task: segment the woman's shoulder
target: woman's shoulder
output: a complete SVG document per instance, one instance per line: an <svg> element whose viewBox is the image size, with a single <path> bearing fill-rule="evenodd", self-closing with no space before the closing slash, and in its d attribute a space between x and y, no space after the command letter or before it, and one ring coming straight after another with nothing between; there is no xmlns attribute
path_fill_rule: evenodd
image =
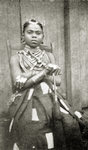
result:
<svg viewBox="0 0 88 150"><path fill-rule="evenodd" d="M18 53L16 53L10 57L10 63L14 63L19 61L19 58Z"/></svg>
<svg viewBox="0 0 88 150"><path fill-rule="evenodd" d="M48 56L50 60L50 61L54 63L55 61L55 59L53 53L49 52L46 52L46 53Z"/></svg>
<svg viewBox="0 0 88 150"><path fill-rule="evenodd" d="M54 57L53 54L53 53L46 51L47 55L51 56L49 57Z"/></svg>

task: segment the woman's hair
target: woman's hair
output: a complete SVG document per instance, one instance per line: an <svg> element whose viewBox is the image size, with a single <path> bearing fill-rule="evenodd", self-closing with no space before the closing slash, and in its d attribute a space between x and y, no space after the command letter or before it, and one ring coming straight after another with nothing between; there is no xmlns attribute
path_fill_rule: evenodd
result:
<svg viewBox="0 0 88 150"><path fill-rule="evenodd" d="M26 27L28 27L28 25L32 24L30 23L35 23L40 26L40 27L42 30L43 32L43 25L39 22L38 22L34 19L29 20L31 21L26 21L23 26L23 34L25 31Z"/></svg>

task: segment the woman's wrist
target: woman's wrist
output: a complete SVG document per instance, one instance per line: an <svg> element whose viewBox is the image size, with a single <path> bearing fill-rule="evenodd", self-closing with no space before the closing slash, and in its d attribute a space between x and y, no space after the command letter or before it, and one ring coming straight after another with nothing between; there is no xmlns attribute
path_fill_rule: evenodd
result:
<svg viewBox="0 0 88 150"><path fill-rule="evenodd" d="M46 70L42 70L41 72L32 77L33 82L36 83L40 81L45 77L46 77Z"/></svg>
<svg viewBox="0 0 88 150"><path fill-rule="evenodd" d="M36 75L36 72L34 70L30 70L29 72L24 75L27 79L29 79L35 75Z"/></svg>
<svg viewBox="0 0 88 150"><path fill-rule="evenodd" d="M32 76L36 75L36 71L34 70L32 70Z"/></svg>

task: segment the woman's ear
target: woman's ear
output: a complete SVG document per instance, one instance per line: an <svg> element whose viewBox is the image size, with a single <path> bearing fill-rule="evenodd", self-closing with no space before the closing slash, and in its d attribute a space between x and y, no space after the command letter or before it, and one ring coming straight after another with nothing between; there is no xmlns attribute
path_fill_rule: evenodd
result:
<svg viewBox="0 0 88 150"><path fill-rule="evenodd" d="M44 32L43 34L43 40L44 38Z"/></svg>
<svg viewBox="0 0 88 150"><path fill-rule="evenodd" d="M44 35L43 33L42 42L41 44L43 44Z"/></svg>
<svg viewBox="0 0 88 150"><path fill-rule="evenodd" d="M21 43L25 44L23 43L25 43L24 37L24 34L22 34L21 39Z"/></svg>

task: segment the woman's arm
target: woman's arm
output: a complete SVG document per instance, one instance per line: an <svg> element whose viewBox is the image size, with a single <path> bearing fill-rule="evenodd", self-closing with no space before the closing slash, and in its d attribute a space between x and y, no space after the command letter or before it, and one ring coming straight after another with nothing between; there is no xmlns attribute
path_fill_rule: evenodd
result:
<svg viewBox="0 0 88 150"><path fill-rule="evenodd" d="M28 73L22 72L21 68L20 67L19 61L19 57L16 53L16 55L12 56L10 61L11 71L12 79L14 84L15 90L24 90L31 87L43 79L44 79L47 74L48 74L48 76L47 76L49 80L53 83L53 77L51 76L49 76L49 72L50 73L54 71L55 73L55 69L52 69L55 67L50 67L50 65L48 65L48 69L43 69L45 70L41 71L36 75L36 72L30 70ZM56 85L60 85L61 80L60 79L60 75L54 77L56 77ZM49 54L49 56L52 64L53 61L54 63L54 58L52 54Z"/></svg>
<svg viewBox="0 0 88 150"><path fill-rule="evenodd" d="M23 90L22 91L26 89L31 87L42 80L44 77L45 79L46 74L48 74L49 70L45 69L41 71L37 72L37 75L35 71L31 71L31 69L28 73L22 72L21 67L20 69L19 59L18 55L13 55L15 56L12 56L10 61L11 71L12 78L14 85L15 90L19 91Z"/></svg>
<svg viewBox="0 0 88 150"><path fill-rule="evenodd" d="M27 73L23 72L22 71L20 67L19 56L16 54L12 56L10 60L11 76L12 75L13 82L15 82L16 77L19 75L24 77L28 79L36 74L37 73L33 70L31 70L28 72Z"/></svg>
<svg viewBox="0 0 88 150"><path fill-rule="evenodd" d="M61 82L61 69L57 66L59 70L57 74L55 76L56 84L58 86L60 86ZM52 65L55 64L55 59L52 53L47 52L47 54L50 60L50 62ZM53 73L56 74L54 73L56 72L52 72L50 76L49 74L47 77L53 84L54 82ZM53 70L53 69L52 68L52 70Z"/></svg>
<svg viewBox="0 0 88 150"><path fill-rule="evenodd" d="M22 71L20 67L19 60L19 56L16 54L12 56L10 60L10 63L11 75L14 87L14 88L18 88L16 87L21 88L24 86L24 85L28 80L29 79L36 74L36 72L31 70L27 73L23 72ZM21 82L17 82L20 81L21 80Z"/></svg>

